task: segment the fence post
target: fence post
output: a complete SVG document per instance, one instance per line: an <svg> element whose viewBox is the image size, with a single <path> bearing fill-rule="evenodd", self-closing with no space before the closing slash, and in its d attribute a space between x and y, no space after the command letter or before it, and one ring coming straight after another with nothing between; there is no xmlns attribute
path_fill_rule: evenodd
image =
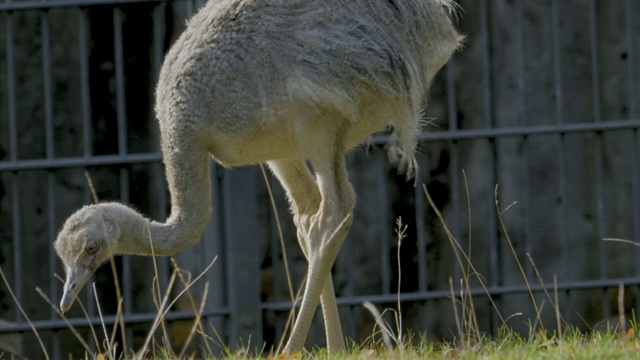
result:
<svg viewBox="0 0 640 360"><path fill-rule="evenodd" d="M257 171L255 167L249 167L240 169L232 169L224 171L223 187L224 219L226 252L228 301L230 313L228 346L233 350L241 346L245 347L249 351L262 349L263 341L262 330L260 267L260 237L257 202Z"/></svg>

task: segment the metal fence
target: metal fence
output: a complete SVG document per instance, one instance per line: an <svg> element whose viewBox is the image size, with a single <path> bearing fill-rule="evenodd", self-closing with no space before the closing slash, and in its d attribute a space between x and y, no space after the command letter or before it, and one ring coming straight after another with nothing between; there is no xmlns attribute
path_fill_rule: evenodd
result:
<svg viewBox="0 0 640 360"><path fill-rule="evenodd" d="M487 284L488 296L476 282L472 290L482 331L493 332L502 324L498 315L524 314L507 324L527 332L527 319L556 324L554 307L546 304L538 318L527 291L531 288L538 303L549 302L543 290L558 291L562 318L575 326L593 327L618 313L616 298L619 284L625 285L625 313L636 311L640 280L640 247L603 241L612 236L640 242L640 139L638 135L640 106L640 20L633 16L640 8L635 1L459 1L465 11L457 26L468 36L464 49L455 55L432 84L426 117L436 119L421 137L419 184L424 183L451 230ZM62 268L51 246L64 219L76 208L94 201L84 173L90 174L99 199L126 201L157 220L164 220L169 209L153 112L153 90L164 52L202 1L85 0L11 1L0 2L0 110L0 264L18 300L45 341L48 352L56 359L84 353L68 326L34 289L38 286L55 304L60 297ZM446 235L420 188L407 183L388 166L384 152L385 134L377 134L366 149L358 149L349 155L349 165L358 200L353 227L333 270L345 334L360 341L373 333L373 318L361 306L366 299L381 307L394 306L399 288L405 325L432 338L450 337L455 326L449 278L458 294L462 272ZM302 282L306 263L299 249L282 190L270 175L265 183L258 167L228 170L212 165L214 215L199 244L175 257L182 268L196 277L217 255L216 262L194 289L195 303L204 299L204 282L210 283L204 315L207 332L229 346L278 342L282 335L291 301L282 258L288 257L294 288ZM115 260L123 295L123 311L128 330L119 340L134 348L142 342L156 313L151 294L155 273L152 258L120 257ZM118 305L109 265L95 273L96 297L90 285L83 296L89 322L76 305L67 317L90 340L87 324L100 325L99 308L106 324L113 325ZM35 344L29 325L3 285L0 298L0 347L38 358L42 354L33 344L21 350L18 343ZM191 300L183 297L167 315L171 337L179 348L184 325L193 317ZM172 266L167 259L157 259L161 286L166 290ZM396 242L395 219L400 216L408 227L401 246ZM324 344L321 322L313 323L309 343ZM271 184L276 202L273 211L266 183ZM285 240L285 255L280 246L278 221ZM530 285L524 282L515 259L519 260ZM507 234L517 256L511 255ZM496 193L501 211L495 208Z"/></svg>

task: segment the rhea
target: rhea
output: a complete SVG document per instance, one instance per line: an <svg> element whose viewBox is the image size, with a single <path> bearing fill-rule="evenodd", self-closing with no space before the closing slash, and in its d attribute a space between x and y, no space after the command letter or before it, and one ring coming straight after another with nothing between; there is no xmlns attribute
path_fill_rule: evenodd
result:
<svg viewBox="0 0 640 360"><path fill-rule="evenodd" d="M416 170L415 152L427 90L434 75L448 60L462 40L446 13L456 4L447 0L210 0L188 23L186 28L167 54L158 80L155 108L161 132L161 147L171 199L171 214L165 222L154 222L127 206L112 202L84 206L66 220L55 242L55 248L65 267L66 279L60 306L64 312L70 308L79 291L99 265L115 254L172 255L197 243L211 215L210 158L227 167L266 162L286 191L301 248L308 261L308 271L299 313L285 348L286 354L302 350L315 310L321 302L329 351L338 351L345 348L330 271L352 223L355 194L347 174L344 154L375 132L392 128L387 148L388 158L410 179Z"/></svg>

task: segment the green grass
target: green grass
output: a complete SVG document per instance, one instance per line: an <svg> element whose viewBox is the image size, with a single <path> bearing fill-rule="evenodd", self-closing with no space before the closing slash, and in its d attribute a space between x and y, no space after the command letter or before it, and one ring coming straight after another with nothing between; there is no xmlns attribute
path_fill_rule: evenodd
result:
<svg viewBox="0 0 640 360"><path fill-rule="evenodd" d="M515 359L519 360L538 359L640 359L640 338L637 334L635 326L626 333L622 334L615 331L583 333L576 330L564 336L561 340L553 336L548 336L541 332L535 335L533 339L521 336L511 331L504 331L494 339L486 337L469 347L459 347L454 343L437 343L422 341L416 346L390 349L386 349L381 342L372 343L356 346L345 353L327 353L326 349L318 348L308 352L290 355L248 356L242 352L229 354L223 359L249 359L290 360L298 359L337 360L402 359L478 359L488 360Z"/></svg>

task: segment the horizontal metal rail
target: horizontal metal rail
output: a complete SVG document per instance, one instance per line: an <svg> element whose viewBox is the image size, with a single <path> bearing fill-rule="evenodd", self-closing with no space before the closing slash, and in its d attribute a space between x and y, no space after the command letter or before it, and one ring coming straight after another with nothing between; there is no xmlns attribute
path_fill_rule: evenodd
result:
<svg viewBox="0 0 640 360"><path fill-rule="evenodd" d="M121 5L145 3L175 2L176 1L160 0L71 0L41 1L27 0L29 1L5 2L0 4L0 12L4 12L30 10L46 10L56 8L81 7L86 7L100 5Z"/></svg>
<svg viewBox="0 0 640 360"><path fill-rule="evenodd" d="M84 318L76 318L68 319L69 323L75 327L101 326L102 322L106 325L114 325L118 320L114 314L110 316L104 316L102 319L98 317ZM36 329L40 330L54 330L67 329L68 325L61 319L53 320L40 320L31 322ZM128 314L123 316L124 322L128 325L142 323L149 323L155 320L157 313L137 313L135 314ZM162 318L170 321L177 320L195 319L195 313L191 311L169 311ZM15 332L22 332L31 331L31 327L26 321L11 325L4 325L0 326L0 333ZM200 317L202 318L214 316L229 316L229 308L225 306L203 311Z"/></svg>
<svg viewBox="0 0 640 360"><path fill-rule="evenodd" d="M631 120L601 122L595 123L556 124L533 126L459 130L435 132L426 132L420 135L420 141L461 140L523 136L533 136L590 132L598 133L608 131L635 129L640 129L640 119L629 119ZM0 162L0 171L40 170L79 167L113 165L160 161L162 157L160 153L138 153L136 154L114 155L106 155L87 157L72 157L62 158L21 160ZM388 134L377 134L371 137L371 144L385 144L388 140Z"/></svg>
<svg viewBox="0 0 640 360"><path fill-rule="evenodd" d="M419 139L421 142L426 141L458 140L491 139L506 137L529 136L554 135L593 132L598 133L609 131L640 129L640 119L630 119L628 120L621 120L592 123L571 123L527 126L473 129L463 130L427 131L420 135ZM389 136L386 134L377 134L371 137L370 143L378 145L386 143Z"/></svg>
<svg viewBox="0 0 640 360"><path fill-rule="evenodd" d="M152 153L140 153L117 155L99 155L88 157L68 157L62 158L40 159L19 160L13 161L0 162L0 171L11 172L29 170L48 170L66 168L79 167L102 166L128 164L162 161L162 155L157 151Z"/></svg>
<svg viewBox="0 0 640 360"><path fill-rule="evenodd" d="M573 291L593 289L600 289L617 288L619 284L630 285L640 285L640 277L627 277L629 278L605 279L574 281L567 281L556 284L558 286L536 284L529 286L532 292L541 292L546 291L550 292L559 291ZM517 285L487 286L486 291L480 287L471 288L470 292L463 291L464 294L470 294L474 296L488 295L494 297L503 295L522 294L528 294L529 288L523 284ZM366 301L374 303L395 303L398 299L397 294L371 294L373 295L341 297L336 300L339 306L350 306L359 305ZM451 295L451 290L437 290L433 291L406 293L400 293L400 301L422 301L429 300L450 299ZM262 310L279 311L288 311L291 307L291 301L284 301L280 302L266 303L262 304ZM455 293L460 295L460 290L456 288Z"/></svg>

